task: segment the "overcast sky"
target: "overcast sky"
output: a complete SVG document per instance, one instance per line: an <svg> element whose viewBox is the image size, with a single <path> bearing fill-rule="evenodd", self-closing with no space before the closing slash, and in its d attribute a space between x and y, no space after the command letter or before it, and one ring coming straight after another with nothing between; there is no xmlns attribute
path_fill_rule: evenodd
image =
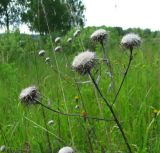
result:
<svg viewBox="0 0 160 153"><path fill-rule="evenodd" d="M131 27L149 28L152 30L160 30L160 0L83 0L84 3L86 7L85 15L86 17L86 26L99 26L103 25L110 26L119 26L124 28L125 29ZM21 26L21 32L29 33L29 29L25 26Z"/></svg>
<svg viewBox="0 0 160 153"><path fill-rule="evenodd" d="M102 25L111 26L119 26L125 28L134 27L149 28L153 30L160 30L160 0L84 0L84 1L86 8L86 13L85 13L87 21L86 24L88 26L94 26L92 25L98 26Z"/></svg>

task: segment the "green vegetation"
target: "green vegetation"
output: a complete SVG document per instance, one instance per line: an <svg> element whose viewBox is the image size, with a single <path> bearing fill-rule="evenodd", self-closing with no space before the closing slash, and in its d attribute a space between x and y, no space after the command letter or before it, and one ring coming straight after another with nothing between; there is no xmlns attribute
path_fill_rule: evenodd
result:
<svg viewBox="0 0 160 153"><path fill-rule="evenodd" d="M114 153L127 152L127 150L119 130L114 121L99 121L76 117L69 117L54 113L48 110L44 109L39 105L23 106L19 99L19 95L22 89L35 84L39 89L42 95L41 102L51 107L51 108L72 114L79 114L83 116L85 112L90 116L108 119L113 119L108 109L94 88L93 83L82 83L90 80L89 76L81 76L74 72L71 67L72 60L78 52L89 49L96 52L98 57L102 58L102 50L101 46L92 42L89 38L92 33L98 27L90 27L81 30L80 36L75 38L73 36L74 30L69 31L65 36L61 36L61 41L62 51L54 54L52 49L56 47L54 39L60 35L53 34L52 41L48 35L42 36L35 36L20 34L18 31L14 33L0 35L0 114L1 118L0 127L0 146L5 144L10 152L17 152L23 150L22 152L44 153L49 152L47 132L48 133L53 153L57 153L59 149L64 146L71 146L79 153ZM159 153L160 147L160 123L159 119L160 107L159 103L160 95L159 93L160 89L160 60L159 56L160 44L160 32L152 32L149 30L134 29L122 30L121 28L101 27L109 31L108 50L108 54L113 68L115 84L116 89L118 89L125 69L128 62L128 52L121 48L120 43L121 38L125 33L132 32L138 33L142 39L142 44L140 48L135 50L133 60L127 76L117 101L113 107L124 129L132 149L134 153ZM113 92L106 93L110 82L105 63L101 60L93 71L94 73L97 69L102 72L99 85L109 101L113 102L114 96ZM46 57L51 57L51 62L46 65L44 57L39 57L38 52L43 48L46 52ZM46 127L44 120L48 123L52 119L55 123ZM74 42L67 43L68 37L72 37ZM55 58L57 59L60 74L57 70ZM95 72L95 77L99 76Z"/></svg>

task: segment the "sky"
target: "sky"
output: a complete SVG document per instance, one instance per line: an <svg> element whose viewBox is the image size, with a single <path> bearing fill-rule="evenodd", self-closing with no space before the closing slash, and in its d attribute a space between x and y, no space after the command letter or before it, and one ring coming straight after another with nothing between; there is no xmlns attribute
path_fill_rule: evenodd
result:
<svg viewBox="0 0 160 153"><path fill-rule="evenodd" d="M119 26L124 28L125 29L131 27L139 27L143 29L148 28L152 30L160 30L160 0L83 0L86 7L86 13L85 11L86 19L87 19L86 26L99 26L103 25L110 26Z"/></svg>
<svg viewBox="0 0 160 153"><path fill-rule="evenodd" d="M154 31L155 30L160 30L160 0L81 0L84 2L86 9L85 13L86 19L86 26L99 26L103 25L108 26L118 26L124 28L124 29L129 28L135 28L139 27L143 29L148 28ZM21 33L30 33L28 28L26 25L22 25L20 29ZM2 32L1 28L0 32Z"/></svg>

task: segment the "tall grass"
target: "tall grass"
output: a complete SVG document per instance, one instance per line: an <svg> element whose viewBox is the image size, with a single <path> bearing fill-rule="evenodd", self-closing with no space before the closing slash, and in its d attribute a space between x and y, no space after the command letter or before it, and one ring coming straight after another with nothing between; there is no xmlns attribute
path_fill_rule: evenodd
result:
<svg viewBox="0 0 160 153"><path fill-rule="evenodd" d="M73 138L69 134L68 122L66 117L55 114L49 111L45 111L46 116L46 120L54 120L55 124L51 125L47 125L48 129L46 129L40 106L31 106L27 108L20 104L18 97L21 89L31 85L37 85L44 98L42 102L47 105L49 100L51 104L50 107L63 112L67 112L59 84L59 80L57 74L51 44L47 37L40 44L44 48L51 59L51 66L44 63L44 59L38 57L39 45L39 40L34 39L30 36L22 35L18 33L0 35L0 105L1 103L0 112L1 119L0 126L0 145L5 144L10 151L26 150L30 150L35 153L44 152L48 149L46 134L48 132L53 151L56 153L62 146L66 145L71 146L80 153L92 152L97 153L105 152L109 153L118 152L127 152L127 151L117 127L114 122L104 122L92 120L85 120L85 118L70 117L70 126ZM139 153L159 153L160 147L159 128L160 130L159 113L159 98L160 100L159 89L160 85L159 78L160 72L159 55L159 36L155 40L151 35L144 39L142 34L143 42L141 48L135 51L133 60L125 82L114 108L116 111L130 143L133 151ZM62 85L64 89L64 93L68 110L68 113L80 114L87 113L87 115L101 117L101 112L106 119L113 119L99 96L95 97L95 92L91 83L85 83L78 84L78 91L75 82L75 77L77 82L88 81L88 77L82 77L72 71L70 65L75 55L83 49L76 38L72 44L66 44L67 38L73 35L73 31L70 31L66 36L62 38L63 51L66 54L61 53L57 53L56 57L60 68L60 72L62 79ZM117 90L122 78L123 73L128 61L128 54L119 47L119 41L122 36L111 30L109 45L110 50L108 53L112 66L115 79L115 87ZM99 56L103 56L101 50L101 46L93 44L87 39L94 30L94 28L82 30L81 39L86 49L89 48L96 51ZM109 76L106 80L106 68L105 64L101 63L102 67L101 79L99 84L104 95L110 82ZM109 100L113 100L115 94L109 93L107 97ZM97 105L97 101L101 106L101 111ZM77 104L81 107L78 109L74 108ZM77 102L75 96L79 97ZM68 66L65 65L67 61ZM83 102L85 107L82 106Z"/></svg>

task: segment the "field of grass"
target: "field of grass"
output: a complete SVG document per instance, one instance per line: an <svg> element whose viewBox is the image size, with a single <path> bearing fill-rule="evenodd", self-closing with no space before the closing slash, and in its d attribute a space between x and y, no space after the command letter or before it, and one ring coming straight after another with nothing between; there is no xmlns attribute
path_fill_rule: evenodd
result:
<svg viewBox="0 0 160 153"><path fill-rule="evenodd" d="M98 57L102 59L102 49L100 45L91 42L89 38L95 28L83 29L79 37L75 38L71 44L67 44L66 40L73 35L74 31L70 31L66 36L62 37L62 51L54 54L52 49L57 46L52 39L53 47L49 36L35 37L20 34L17 32L9 34L4 34L0 36L0 125L0 146L4 145L8 148L6 152L45 153L50 152L50 146L53 153L57 153L60 148L64 146L70 146L74 148L77 153L128 153L127 149L120 132L110 112L94 87L89 76L81 76L72 69L71 64L75 55L84 50L89 49L96 52ZM140 48L135 49L132 63L121 91L113 108L122 126L134 153L159 153L160 151L160 56L160 36L153 37L152 33L146 36L140 34L142 41ZM109 28L108 53L113 69L114 81L116 90L118 90L123 74L128 62L128 51L124 51L120 46L121 34L117 33L116 29ZM55 113L39 105L34 105L26 106L22 104L19 99L19 95L22 89L36 84L42 96L41 102L56 110L71 114L79 114L81 117L66 116ZM101 76L99 84L101 91L111 103L114 98L114 92L107 92L110 80L105 63L100 60L93 72L96 79L101 71ZM45 58L37 56L40 49L44 49L47 53L46 57L50 57L51 63L45 64ZM101 121L83 118L85 113L89 116L108 119L110 121ZM48 123L51 119L55 122L50 125ZM96 75L96 68L98 71Z"/></svg>

